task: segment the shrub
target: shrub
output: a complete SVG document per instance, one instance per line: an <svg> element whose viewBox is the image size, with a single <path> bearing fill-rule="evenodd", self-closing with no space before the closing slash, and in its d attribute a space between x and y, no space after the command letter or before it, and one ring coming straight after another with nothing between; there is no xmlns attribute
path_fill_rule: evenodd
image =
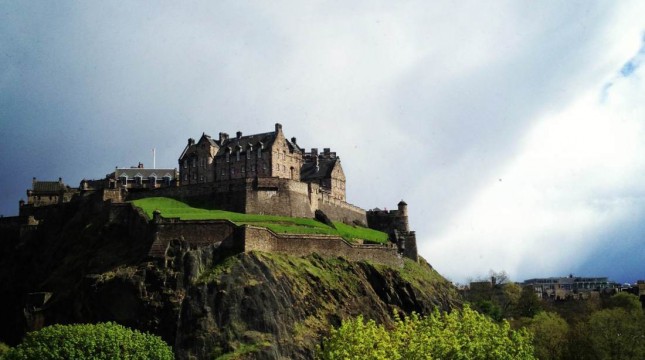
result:
<svg viewBox="0 0 645 360"><path fill-rule="evenodd" d="M171 348L159 337L127 328L118 324L110 323L88 324L58 325L49 326L37 331L29 333L21 344L9 350L3 359L9 360L64 359L154 359L165 360L174 358Z"/></svg>

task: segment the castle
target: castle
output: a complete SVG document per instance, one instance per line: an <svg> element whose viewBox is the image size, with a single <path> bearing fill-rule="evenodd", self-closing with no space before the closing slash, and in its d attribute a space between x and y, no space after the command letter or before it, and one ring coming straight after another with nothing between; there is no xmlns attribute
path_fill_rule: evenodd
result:
<svg viewBox="0 0 645 360"><path fill-rule="evenodd" d="M154 219L146 219L138 233L149 233L154 240L151 256L164 256L173 240L180 238L194 245L213 243L243 251L256 249L301 254L316 252L359 259L366 258L389 263L398 255L417 260L416 235L409 229L407 204L401 200L396 210L366 210L346 202L346 180L339 156L326 147L321 153L314 147L308 152L298 144L295 137L289 139L284 135L281 124L275 124L274 131L244 136L239 130L234 138L222 132L216 140L204 133L197 142L191 137L178 159L178 169L145 169L142 163L130 168L117 168L101 180L83 180L77 190L66 187L60 178L58 184L33 180L27 203L20 202L20 216L29 218L29 224L37 224L42 208L72 201L74 197L100 193L101 201L109 206L111 218L128 217L123 210L131 206L127 201L148 197L164 196L184 201L197 200L214 208L237 212L311 218L323 218L356 226L369 227L389 234L390 244L385 246L370 244L350 244L338 237L273 234L264 230L246 227L241 231L231 222L213 221L188 222L163 218L162 214L156 214Z"/></svg>

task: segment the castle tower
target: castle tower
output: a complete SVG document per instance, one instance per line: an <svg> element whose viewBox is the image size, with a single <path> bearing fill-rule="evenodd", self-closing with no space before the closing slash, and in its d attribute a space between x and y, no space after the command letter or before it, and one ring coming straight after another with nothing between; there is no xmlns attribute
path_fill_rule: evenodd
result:
<svg viewBox="0 0 645 360"><path fill-rule="evenodd" d="M410 231L409 227L407 203L405 203L402 199L398 204L398 212L399 222L400 222L399 226L402 231L406 233Z"/></svg>

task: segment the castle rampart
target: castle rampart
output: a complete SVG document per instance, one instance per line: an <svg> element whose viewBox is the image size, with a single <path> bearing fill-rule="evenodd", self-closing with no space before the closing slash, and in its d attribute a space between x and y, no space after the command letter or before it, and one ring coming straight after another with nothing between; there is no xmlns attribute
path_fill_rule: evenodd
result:
<svg viewBox="0 0 645 360"><path fill-rule="evenodd" d="M154 218L145 225L147 217L130 204L124 205L130 207L132 216L140 217L139 221L130 222L133 226L140 228L130 230L140 234L142 226L149 229L152 240L149 256L156 258L166 258L173 241L181 241L186 243L192 248L196 248L215 244L219 250L229 253L256 251L273 252L296 256L303 256L316 253L322 256L333 257L342 257L352 261L366 260L390 266L402 266L403 262L395 245L381 245L351 244L339 236L316 234L278 234L266 228L244 225L239 226L227 220L180 220L176 218L165 218L156 212ZM121 205L117 208L124 209Z"/></svg>

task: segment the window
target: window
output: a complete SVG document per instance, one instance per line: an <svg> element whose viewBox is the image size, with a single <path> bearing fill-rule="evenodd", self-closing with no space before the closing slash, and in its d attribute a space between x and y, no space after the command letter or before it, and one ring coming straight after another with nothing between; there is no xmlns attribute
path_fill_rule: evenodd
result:
<svg viewBox="0 0 645 360"><path fill-rule="evenodd" d="M225 171L223 168L221 171L221 175L224 176L225 175Z"/></svg>
<svg viewBox="0 0 645 360"><path fill-rule="evenodd" d="M183 164L184 166L184 168L188 168L188 160L184 160Z"/></svg>
<svg viewBox="0 0 645 360"><path fill-rule="evenodd" d="M171 178L168 176L166 176L162 179L164 179L164 182L166 186L170 186Z"/></svg>
<svg viewBox="0 0 645 360"><path fill-rule="evenodd" d="M188 181L188 174L185 174L184 177L184 181Z"/></svg>
<svg viewBox="0 0 645 360"><path fill-rule="evenodd" d="M127 176L123 175L125 176L121 176L120 179L122 185L127 185Z"/></svg>
<svg viewBox="0 0 645 360"><path fill-rule="evenodd" d="M257 157L260 158L262 157L261 148L262 147L258 147L257 152Z"/></svg>
<svg viewBox="0 0 645 360"><path fill-rule="evenodd" d="M227 151L226 154L226 161L227 163L230 162L230 152Z"/></svg>
<svg viewBox="0 0 645 360"><path fill-rule="evenodd" d="M245 167L242 167L241 170L241 174L244 175L246 171Z"/></svg>
<svg viewBox="0 0 645 360"><path fill-rule="evenodd" d="M135 179L137 185L141 185L142 183L142 177L140 176L136 176Z"/></svg>
<svg viewBox="0 0 645 360"><path fill-rule="evenodd" d="M251 154L253 152L250 150L249 149L246 153L246 158L247 160L251 158Z"/></svg>
<svg viewBox="0 0 645 360"><path fill-rule="evenodd" d="M192 167L196 167L196 158L193 158L192 165Z"/></svg>
<svg viewBox="0 0 645 360"><path fill-rule="evenodd" d="M202 174L200 177L200 182L204 182L204 177Z"/></svg>
<svg viewBox="0 0 645 360"><path fill-rule="evenodd" d="M236 153L236 161L238 161L239 163L240 159L240 151L239 149Z"/></svg>
<svg viewBox="0 0 645 360"><path fill-rule="evenodd" d="M251 166L251 172L255 172L256 167L253 163Z"/></svg>

